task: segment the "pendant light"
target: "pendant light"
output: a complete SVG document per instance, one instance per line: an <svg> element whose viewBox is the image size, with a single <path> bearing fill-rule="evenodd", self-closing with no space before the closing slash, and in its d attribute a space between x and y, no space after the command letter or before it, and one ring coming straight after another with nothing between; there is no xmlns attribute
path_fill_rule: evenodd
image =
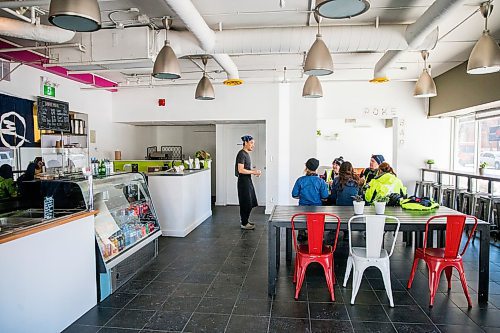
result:
<svg viewBox="0 0 500 333"><path fill-rule="evenodd" d="M207 57L202 57L202 61L204 66L203 75L203 76L200 80L197 86L195 94L195 99L198 100L211 100L215 99L215 96L214 89L209 79L206 74Z"/></svg>
<svg viewBox="0 0 500 333"><path fill-rule="evenodd" d="M154 64L152 76L158 79L171 79L169 80L177 79L181 77L181 71L179 62L175 53L171 47L168 40L167 36L170 26L171 20L165 17L162 20L164 26L166 30L166 37L165 44L160 51L157 56Z"/></svg>
<svg viewBox="0 0 500 333"><path fill-rule="evenodd" d="M414 93L414 97L421 98L432 97L437 96L436 86L433 80L428 71L427 64L427 60L429 55L428 51L422 51L421 54L424 61L424 68L422 73L415 86Z"/></svg>
<svg viewBox="0 0 500 333"><path fill-rule="evenodd" d="M315 10L320 16L331 19L340 19L351 18L362 14L367 11L370 7L370 3L365 0L317 0Z"/></svg>
<svg viewBox="0 0 500 333"><path fill-rule="evenodd" d="M307 98L319 98L323 97L323 93L321 84L317 76L309 76L305 82L303 89L302 96L302 97Z"/></svg>
<svg viewBox="0 0 500 333"><path fill-rule="evenodd" d="M63 29L81 32L90 32L99 30L101 27L101 20L100 9L97 0L51 0L49 11L49 22L54 25Z"/></svg>
<svg viewBox="0 0 500 333"><path fill-rule="evenodd" d="M315 12L314 16L316 21L318 25L318 32L316 36L316 40L311 47L307 55L304 67L304 74L309 75L317 76L328 75L333 73L333 61L330 53L326 45L322 39L322 35L320 33L320 24L321 18Z"/></svg>
<svg viewBox="0 0 500 333"><path fill-rule="evenodd" d="M485 26L482 35L474 47L471 53L468 61L467 70L467 74L486 74L500 71L500 48L495 40L491 36L487 26L489 17L493 8L489 1L481 4L480 11L485 19Z"/></svg>

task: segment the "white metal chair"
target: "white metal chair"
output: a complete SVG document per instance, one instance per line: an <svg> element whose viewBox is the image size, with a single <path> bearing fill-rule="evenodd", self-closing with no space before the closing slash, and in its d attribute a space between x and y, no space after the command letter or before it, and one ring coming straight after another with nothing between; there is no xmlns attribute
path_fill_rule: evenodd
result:
<svg viewBox="0 0 500 333"><path fill-rule="evenodd" d="M397 236L400 226L400 221L395 217L383 215L361 215L350 218L348 222L349 238L349 254L343 286L346 287L350 274L353 269L353 277L351 303L353 305L359 289L365 269L372 266L376 267L381 271L386 291L391 307L394 307L391 284L390 273L390 256L392 256ZM366 247L352 247L351 222L356 219L360 219L364 221L366 225ZM389 254L383 247L382 249L383 244L385 224L388 219L396 221L397 225L394 240Z"/></svg>

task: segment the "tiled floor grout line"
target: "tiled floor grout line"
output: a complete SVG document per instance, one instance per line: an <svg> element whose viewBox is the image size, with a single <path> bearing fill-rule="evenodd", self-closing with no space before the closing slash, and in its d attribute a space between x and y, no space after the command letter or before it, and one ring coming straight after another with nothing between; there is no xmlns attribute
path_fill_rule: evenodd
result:
<svg viewBox="0 0 500 333"><path fill-rule="evenodd" d="M240 298L241 291L246 280L248 275L248 271L249 271L255 257L255 254L257 250L263 236L263 231L260 236L250 261L250 265L249 265L242 282L239 290L234 305L233 303L233 308L229 317L228 321L224 330L225 333L229 327L229 323L233 314L235 307ZM244 234L251 231L246 230L248 231L243 232L240 239L241 240L243 239L243 235L246 235Z"/></svg>

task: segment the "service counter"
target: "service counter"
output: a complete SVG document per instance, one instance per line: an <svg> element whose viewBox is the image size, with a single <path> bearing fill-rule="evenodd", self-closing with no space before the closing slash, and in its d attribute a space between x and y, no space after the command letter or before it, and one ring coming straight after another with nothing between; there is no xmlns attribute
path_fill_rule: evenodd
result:
<svg viewBox="0 0 500 333"><path fill-rule="evenodd" d="M211 204L211 169L201 169L199 170L185 170L179 173L167 171L151 173L147 173L149 190L155 207L163 236L185 237L200 224L212 215Z"/></svg>
<svg viewBox="0 0 500 333"><path fill-rule="evenodd" d="M94 306L97 302L96 267L94 220L95 211L82 211L46 221L34 211L16 211L9 216L0 217L0 295L0 332L29 332L50 333L62 331Z"/></svg>

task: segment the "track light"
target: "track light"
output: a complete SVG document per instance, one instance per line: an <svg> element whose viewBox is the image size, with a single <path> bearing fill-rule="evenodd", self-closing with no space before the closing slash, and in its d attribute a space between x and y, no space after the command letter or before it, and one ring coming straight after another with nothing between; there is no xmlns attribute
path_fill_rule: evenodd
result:
<svg viewBox="0 0 500 333"><path fill-rule="evenodd" d="M437 96L437 91L436 86L433 80L428 71L427 67L428 51L422 51L421 54L424 61L424 68L422 73L415 86L414 97L421 98L432 97Z"/></svg>

